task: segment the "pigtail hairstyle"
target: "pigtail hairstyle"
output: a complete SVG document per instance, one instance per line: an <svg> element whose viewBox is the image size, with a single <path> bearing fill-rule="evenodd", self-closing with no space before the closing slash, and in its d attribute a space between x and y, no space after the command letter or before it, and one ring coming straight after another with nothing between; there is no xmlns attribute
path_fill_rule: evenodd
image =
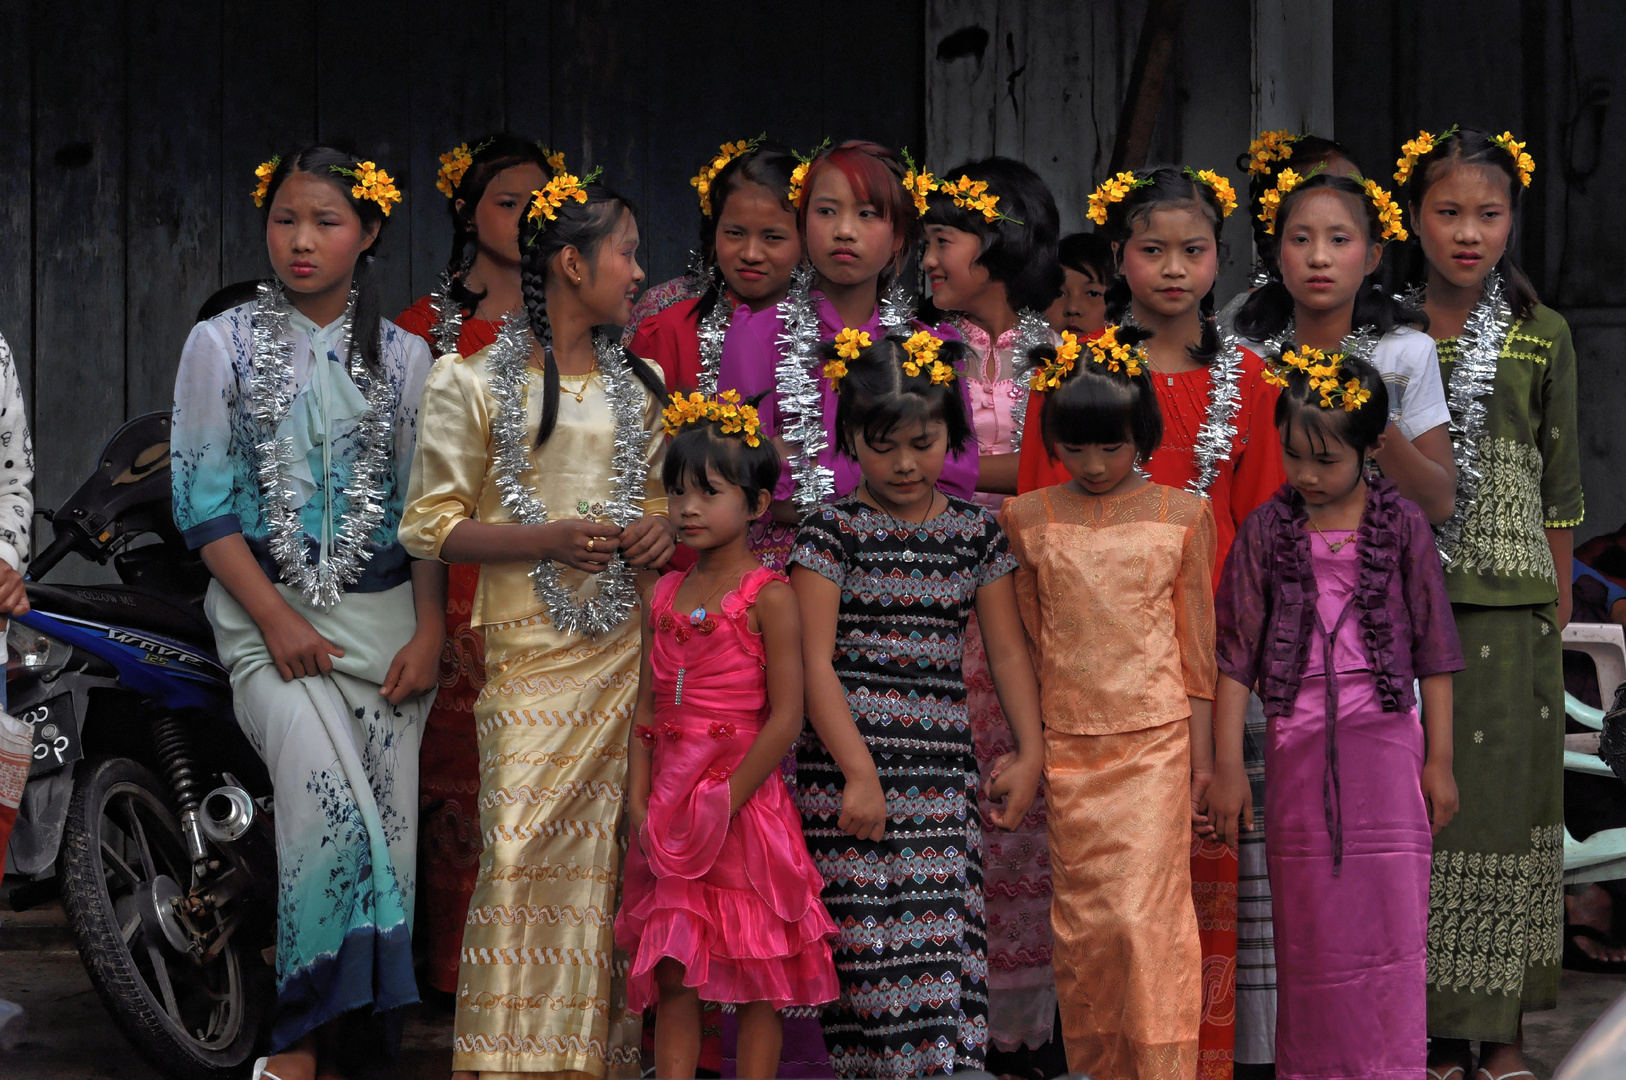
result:
<svg viewBox="0 0 1626 1080"><path fill-rule="evenodd" d="M904 346L910 335L892 334L859 349L855 358L847 359L837 386L836 443L843 454L856 460L858 437L871 444L882 441L901 425L909 422L941 420L945 424L950 452L963 451L973 438L973 427L958 382L965 365L966 347L959 341L942 341L935 351L935 358L953 370L955 376L943 382L933 378L930 363L911 376L903 365L914 358ZM828 363L840 359L837 342L823 342L819 356Z"/></svg>
<svg viewBox="0 0 1626 1080"><path fill-rule="evenodd" d="M851 140L818 153L811 162L801 185L801 195L797 205L798 227L805 242L808 204L817 176L826 168L836 167L846 176L857 200L872 204L893 227L895 237L901 237L903 242L895 259L880 275L879 290L882 295L902 267L918 248L922 235L921 219L912 194L904 189L905 165L897 153L874 142Z"/></svg>
<svg viewBox="0 0 1626 1080"><path fill-rule="evenodd" d="M1062 348L1076 349L1073 364L1063 373L1056 370L1059 349L1051 344L1033 349L1029 360L1036 373L1060 375L1046 390L1040 412L1041 437L1050 460L1056 460L1056 445L1108 445L1121 441L1127 434L1135 446L1139 462L1148 461L1161 443L1164 425L1148 369L1142 363L1132 372L1120 363L1117 370L1092 358L1090 346L1066 340ZM1152 335L1138 326L1108 326L1116 344L1138 351Z"/></svg>
<svg viewBox="0 0 1626 1080"><path fill-rule="evenodd" d="M1525 190L1515 160L1504 147L1493 142L1490 134L1476 129L1459 129L1437 139L1432 150L1418 158L1404 189L1404 196L1414 221L1420 213L1426 192L1435 183L1460 165L1477 165L1503 172L1508 178L1512 227L1505 250L1496 268L1507 288L1512 309L1518 318L1529 319L1540 301L1534 286L1515 260L1514 253L1520 230L1519 208ZM1414 241L1408 254L1406 280L1407 285L1422 286L1426 281L1427 263L1414 227Z"/></svg>
<svg viewBox="0 0 1626 1080"><path fill-rule="evenodd" d="M448 210L453 226L452 248L445 270L450 282L448 298L466 312L472 313L485 298L485 292L475 293L466 287L465 278L474 262L478 239L475 218L477 210L491 181L503 171L522 164L535 164L542 170L544 182L554 175L543 150L535 143L510 133L504 132L483 137L474 144L466 170L453 186L453 195L448 201Z"/></svg>
<svg viewBox="0 0 1626 1080"><path fill-rule="evenodd" d="M1294 314L1294 299L1282 280L1279 263L1268 282L1254 291L1236 314L1235 329L1240 338L1262 342L1276 337L1286 329ZM1426 331L1429 319L1421 310L1395 297L1380 285L1381 266L1363 281L1356 295L1352 316L1352 328L1373 327L1379 338L1402 325ZM1282 198L1275 214L1275 234L1271 239L1278 240L1286 231L1294 209L1306 194L1318 190L1331 190L1348 197L1366 223L1368 243L1382 243L1384 227L1370 198L1361 183L1347 176L1331 174L1323 171L1303 180Z"/></svg>
<svg viewBox="0 0 1626 1080"><path fill-rule="evenodd" d="M359 257L353 272L353 283L357 296L351 328L353 348L361 356L363 369L371 377L377 377L381 369L381 337L382 305L373 265L387 225L388 215L380 204L369 198L359 198L352 193L354 179L337 170L354 171L362 159L355 154L324 145L312 145L279 162L270 176L263 203L263 215L268 219L277 191L287 178L298 172L324 179L338 189L359 217L364 229L377 225L378 231L373 242Z"/></svg>
<svg viewBox="0 0 1626 1080"><path fill-rule="evenodd" d="M1281 170L1290 168L1302 176L1308 175L1319 165L1324 166L1338 158L1357 165L1350 151L1338 142L1311 134L1292 137L1276 144L1273 160L1264 163L1264 172L1253 166L1253 156L1247 152L1238 156L1237 167L1248 175L1248 218L1252 231L1255 251L1265 273L1272 276L1279 276L1276 236L1266 232L1267 224L1261 217L1265 193L1273 188Z"/></svg>
<svg viewBox="0 0 1626 1080"><path fill-rule="evenodd" d="M1197 209L1212 227L1219 257L1223 260L1226 250L1221 236L1225 210L1211 187L1176 167L1164 165L1136 173L1140 182L1131 188L1123 198L1106 206L1107 221L1100 231L1117 248L1114 258L1114 275L1106 296L1106 317L1109 323L1121 323L1127 318L1132 300L1130 289L1122 271L1124 246L1129 243L1137 226L1147 221L1155 211L1173 209ZM1215 318L1215 298L1212 286L1199 302L1202 329L1199 341L1187 349L1193 360L1205 367L1219 354L1221 342Z"/></svg>
<svg viewBox="0 0 1626 1080"><path fill-rule="evenodd" d="M691 316L697 323L708 316L725 295L726 285L716 261L716 236L718 224L729 196L747 184L756 184L777 195L784 209L793 213L796 209L789 200L791 177L798 163L793 153L781 144L765 141L733 158L711 179L709 192L713 213L701 215L699 238L703 263L708 269L707 283Z"/></svg>
<svg viewBox="0 0 1626 1080"><path fill-rule="evenodd" d="M545 444L557 424L561 378L552 350L552 332L547 310L545 288L554 258L567 247L575 247L591 265L602 245L618 227L623 214L637 213L631 201L591 179L581 186L587 197L584 203L568 197L554 211L554 218L535 217L528 211L520 220L521 280L523 302L532 335L544 351L544 396L537 445ZM630 370L657 401L665 400L666 392L659 376L642 359L623 349Z"/></svg>
<svg viewBox="0 0 1626 1080"><path fill-rule="evenodd" d="M1358 382L1362 403L1352 409L1325 403L1315 377L1306 369L1275 365L1271 375L1281 389L1275 405L1274 420L1283 446L1287 446L1293 426L1303 431L1311 445L1334 440L1350 447L1359 454L1364 454L1378 443L1389 423L1388 391L1381 375L1371 363L1353 356L1338 356L1335 379L1340 383Z"/></svg>
<svg viewBox="0 0 1626 1080"><path fill-rule="evenodd" d="M997 197L997 215L991 222L983 211L958 204L953 194L937 188L930 193L922 225L944 225L979 237L981 251L975 262L987 270L990 279L1006 286L1007 300L1013 310L1031 309L1043 313L1062 292L1063 277L1058 250L1060 231L1059 213L1052 193L1035 171L1020 161L997 156L963 165L945 172L942 179L958 182L962 177L987 184L987 192Z"/></svg>

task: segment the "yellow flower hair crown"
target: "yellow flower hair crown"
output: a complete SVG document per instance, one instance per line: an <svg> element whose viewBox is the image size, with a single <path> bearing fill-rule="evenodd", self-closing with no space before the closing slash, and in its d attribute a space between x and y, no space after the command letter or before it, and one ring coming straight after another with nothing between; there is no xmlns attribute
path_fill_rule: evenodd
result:
<svg viewBox="0 0 1626 1080"><path fill-rule="evenodd" d="M1248 148L1250 160L1248 170L1249 174L1268 176L1274 172L1273 163L1287 160L1292 154L1291 145L1305 137L1301 134L1295 135L1286 130L1262 131L1258 137L1251 141Z"/></svg>
<svg viewBox="0 0 1626 1080"><path fill-rule="evenodd" d="M1290 168L1284 168L1277 176L1275 185L1263 193L1260 200L1261 209L1256 218L1265 224L1264 231L1266 235L1274 235L1278 212L1283 198L1305 181L1315 176L1324 168L1324 164L1318 164L1306 174L1302 175Z"/></svg>
<svg viewBox="0 0 1626 1080"><path fill-rule="evenodd" d="M449 199L453 199L462 179L473 163L473 156L491 145L493 141L488 139L471 149L466 141L439 156L440 167L437 172L436 189Z"/></svg>
<svg viewBox="0 0 1626 1080"><path fill-rule="evenodd" d="M711 186L717 175L734 159L759 147L767 136L763 133L752 139L722 143L718 152L690 181L692 187L697 187L702 214L709 219L713 215L710 194Z"/></svg>
<svg viewBox="0 0 1626 1080"><path fill-rule="evenodd" d="M1117 340L1116 334L1119 327L1110 324L1104 331L1086 343L1093 361L1103 365L1110 371L1116 373L1122 372L1131 377L1139 376L1142 372L1145 353L1142 346L1123 343Z"/></svg>
<svg viewBox="0 0 1626 1080"><path fill-rule="evenodd" d="M837 335L834 341L837 354L837 358L826 363L822 370L822 375L833 384L838 384L848 373L847 361L857 359L861 350L872 345L871 337L867 332L844 327Z"/></svg>
<svg viewBox="0 0 1626 1080"><path fill-rule="evenodd" d="M741 403L738 391L730 390L709 399L694 391L686 397L675 392L662 414L665 433L674 437L686 426L698 423L714 422L720 424L720 434L739 437L749 446L755 448L761 444L761 425L757 409L753 406Z"/></svg>
<svg viewBox="0 0 1626 1080"><path fill-rule="evenodd" d="M557 210L571 199L584 204L588 201L586 186L594 182L602 173L602 167L594 169L583 179L567 172L559 172L540 190L533 191L533 199L527 212L527 219L536 223L539 231L547 227L545 223L557 220ZM532 236L529 242L533 242L536 237Z"/></svg>
<svg viewBox="0 0 1626 1080"><path fill-rule="evenodd" d="M1362 187L1377 213L1381 229L1381 240L1386 243L1392 240L1406 241L1409 235L1403 225L1401 207L1376 181L1357 176L1353 177Z"/></svg>
<svg viewBox="0 0 1626 1080"><path fill-rule="evenodd" d="M1262 376L1267 383L1283 388L1289 387L1289 377L1294 370L1304 373L1312 391L1320 395L1319 405L1325 409L1340 408L1351 414L1361 408L1371 397L1370 391L1363 388L1359 380L1342 368L1343 354L1336 352L1328 354L1316 348L1302 347L1285 351L1277 360L1265 364Z"/></svg>
<svg viewBox="0 0 1626 1080"><path fill-rule="evenodd" d="M932 191L941 189L943 185L931 174L919 168L906 147L900 152L906 166L906 172L902 180L902 185L913 201L918 215L923 216L929 207L927 197Z"/></svg>
<svg viewBox="0 0 1626 1080"><path fill-rule="evenodd" d="M1150 177L1138 178L1133 172L1123 171L1107 179L1090 195L1087 217L1098 225L1105 225L1108 219L1108 207L1122 201L1131 191L1149 185L1153 182Z"/></svg>
<svg viewBox="0 0 1626 1080"><path fill-rule="evenodd" d="M1029 378L1030 390L1042 392L1054 389L1071 374L1083 349L1076 335L1070 331L1062 331L1062 344L1055 349L1055 356L1033 371Z"/></svg>
<svg viewBox="0 0 1626 1080"><path fill-rule="evenodd" d="M1420 130L1417 136L1403 144L1401 150L1401 157L1397 159L1397 169L1394 175L1395 183L1403 185L1408 182L1419 159L1433 151L1439 143L1455 134L1459 129L1457 125L1453 125L1437 136L1425 130Z"/></svg>
<svg viewBox="0 0 1626 1080"><path fill-rule="evenodd" d="M1184 174L1195 182L1203 184L1210 188L1220 206L1223 220L1231 215L1237 207L1237 195L1230 181L1225 177L1212 170L1194 170L1187 165L1183 170Z"/></svg>
<svg viewBox="0 0 1626 1080"><path fill-rule="evenodd" d="M1525 150L1527 143L1515 140L1510 131L1504 131L1501 135L1491 137L1490 141L1505 151L1513 158L1520 182L1523 187L1529 188L1535 167L1534 160Z"/></svg>
<svg viewBox="0 0 1626 1080"><path fill-rule="evenodd" d="M939 352L943 344L943 340L922 329L901 343L908 357L902 363L903 371L912 378L927 372L933 385L946 385L957 377L953 367L939 358Z"/></svg>
<svg viewBox="0 0 1626 1080"><path fill-rule="evenodd" d="M552 149L539 140L536 144L550 170L556 173L565 172L565 156L563 151L557 151Z"/></svg>
<svg viewBox="0 0 1626 1080"><path fill-rule="evenodd" d="M334 173L351 178L354 182L350 192L353 199L375 201L385 216L389 216L393 205L401 202L402 196L387 172L370 161L360 161L352 170L337 165L330 167Z"/></svg>
<svg viewBox="0 0 1626 1080"><path fill-rule="evenodd" d="M272 176L281 163L280 155L274 155L269 160L262 163L254 170L257 182L252 194L256 208L262 208L267 197Z"/></svg>
<svg viewBox="0 0 1626 1080"><path fill-rule="evenodd" d="M799 163L793 170L787 192L787 200L792 207L800 208L805 200L805 181L812 162L829 148L831 140L827 137L814 148L810 154L805 157L799 153L795 154Z"/></svg>
<svg viewBox="0 0 1626 1080"><path fill-rule="evenodd" d="M988 224L1004 220L1016 225L1024 225L1022 221L1012 218L997 210L998 196L988 192L989 183L963 175L956 181L938 183L938 191L951 196L956 206L974 213L980 212Z"/></svg>

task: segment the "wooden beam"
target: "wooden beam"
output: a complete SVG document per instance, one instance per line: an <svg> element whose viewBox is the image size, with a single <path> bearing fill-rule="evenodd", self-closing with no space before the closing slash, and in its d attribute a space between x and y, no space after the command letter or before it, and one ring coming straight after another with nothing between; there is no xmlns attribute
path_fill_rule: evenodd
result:
<svg viewBox="0 0 1626 1080"><path fill-rule="evenodd" d="M1184 0L1151 0L1138 41L1136 55L1119 120L1109 173L1138 168L1145 164L1168 76L1173 65L1178 27Z"/></svg>

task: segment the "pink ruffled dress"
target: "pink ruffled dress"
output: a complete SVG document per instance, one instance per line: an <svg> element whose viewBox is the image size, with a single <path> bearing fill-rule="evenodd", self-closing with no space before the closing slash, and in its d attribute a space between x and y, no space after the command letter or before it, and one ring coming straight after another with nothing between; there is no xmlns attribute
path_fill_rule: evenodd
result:
<svg viewBox="0 0 1626 1080"><path fill-rule="evenodd" d="M653 971L660 960L670 957L686 966L686 981L704 1000L740 1004L766 1000L779 1009L824 1004L840 994L829 941L838 931L819 898L824 883L805 846L800 818L786 786L772 773L731 818L729 780L769 716L762 637L748 628L748 611L765 584L787 578L765 567L744 575L739 587L721 599L721 613L705 612L702 618L672 611L673 597L688 574L667 574L656 585L651 606L655 723L636 732L653 751L650 812L628 860L623 907L615 926L616 943L632 958L627 991L629 1008L638 1012L659 999Z"/></svg>

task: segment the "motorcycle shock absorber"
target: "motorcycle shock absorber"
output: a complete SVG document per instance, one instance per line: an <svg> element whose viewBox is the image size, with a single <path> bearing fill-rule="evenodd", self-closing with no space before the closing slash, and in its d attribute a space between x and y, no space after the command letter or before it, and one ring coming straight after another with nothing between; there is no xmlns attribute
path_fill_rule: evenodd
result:
<svg viewBox="0 0 1626 1080"><path fill-rule="evenodd" d="M196 871L200 873L205 869L209 851L200 819L200 808L206 787L191 754L186 731L178 717L166 714L154 722L153 729L155 754L174 797L189 855Z"/></svg>

